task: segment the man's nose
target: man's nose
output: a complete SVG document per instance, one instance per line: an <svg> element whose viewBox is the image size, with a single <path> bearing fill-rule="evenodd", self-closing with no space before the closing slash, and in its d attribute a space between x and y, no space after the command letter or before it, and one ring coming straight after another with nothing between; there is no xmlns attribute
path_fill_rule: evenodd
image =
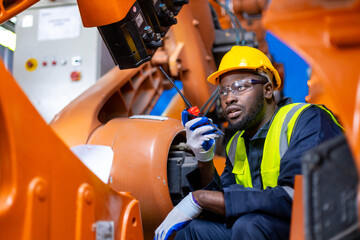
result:
<svg viewBox="0 0 360 240"><path fill-rule="evenodd" d="M237 100L238 100L236 95L231 91L230 90L224 100L227 105L237 102Z"/></svg>

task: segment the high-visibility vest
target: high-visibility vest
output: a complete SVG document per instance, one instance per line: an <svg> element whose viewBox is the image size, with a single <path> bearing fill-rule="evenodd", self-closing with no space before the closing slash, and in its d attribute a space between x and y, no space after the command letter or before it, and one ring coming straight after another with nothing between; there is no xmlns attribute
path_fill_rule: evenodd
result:
<svg viewBox="0 0 360 240"><path fill-rule="evenodd" d="M292 134L298 118L303 111L313 104L301 103L295 103L293 104L289 104L282 107L278 111L272 121L265 140L263 151L263 155L260 169L263 188L264 189L277 186L277 181L280 171L280 163L281 159L287 150L289 145ZM243 185L245 187L253 187L251 175L244 140L242 136L245 131L237 131L227 144L226 151L228 156L233 166L233 171L237 184ZM319 107L328 113L336 124L342 129L343 129L331 112L322 105L314 105Z"/></svg>

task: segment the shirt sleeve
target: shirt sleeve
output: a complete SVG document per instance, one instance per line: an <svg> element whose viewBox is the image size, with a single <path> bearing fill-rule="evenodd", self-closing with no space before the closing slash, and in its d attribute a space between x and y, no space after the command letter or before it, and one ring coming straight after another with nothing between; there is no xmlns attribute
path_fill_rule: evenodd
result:
<svg viewBox="0 0 360 240"><path fill-rule="evenodd" d="M301 174L301 159L304 154L315 146L338 135L342 134L341 130L332 120L328 113L315 106L311 106L305 110L300 116L296 125L287 151L281 160L280 167L280 174L278 178L278 186L273 188L269 188L262 190L251 188L244 188L240 185L234 184L228 186L223 189L225 199L226 219L235 219L244 214L255 212L267 214L284 219L290 220L292 203L292 199L284 189L283 186L293 187L295 175Z"/></svg>

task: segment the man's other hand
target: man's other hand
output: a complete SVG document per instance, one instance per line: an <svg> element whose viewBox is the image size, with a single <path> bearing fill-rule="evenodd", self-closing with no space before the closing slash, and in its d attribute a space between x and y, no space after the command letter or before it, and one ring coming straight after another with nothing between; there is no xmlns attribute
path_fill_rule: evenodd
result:
<svg viewBox="0 0 360 240"><path fill-rule="evenodd" d="M172 233L181 229L185 227L188 223L199 215L202 211L202 208L194 201L191 191L179 204L175 206L158 228L156 229L155 234L154 240L166 240Z"/></svg>

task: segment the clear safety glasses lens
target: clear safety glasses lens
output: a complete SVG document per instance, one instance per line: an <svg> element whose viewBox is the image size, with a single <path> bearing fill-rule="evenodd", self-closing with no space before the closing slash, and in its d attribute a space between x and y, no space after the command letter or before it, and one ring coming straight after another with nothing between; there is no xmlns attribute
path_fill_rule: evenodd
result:
<svg viewBox="0 0 360 240"><path fill-rule="evenodd" d="M222 99L223 98L227 97L230 91L235 95L240 95L245 92L252 88L253 85L256 84L263 84L267 82L267 81L262 80L248 79L244 79L242 80L236 81L229 86L227 87L223 87L219 88L219 95Z"/></svg>

